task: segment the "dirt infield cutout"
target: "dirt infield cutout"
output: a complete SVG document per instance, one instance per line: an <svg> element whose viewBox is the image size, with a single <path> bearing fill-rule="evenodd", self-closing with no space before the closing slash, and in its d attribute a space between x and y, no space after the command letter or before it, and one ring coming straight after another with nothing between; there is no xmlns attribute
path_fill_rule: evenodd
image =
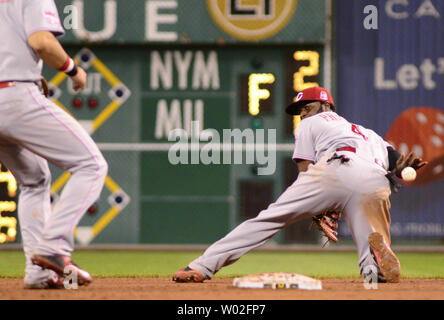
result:
<svg viewBox="0 0 444 320"><path fill-rule="evenodd" d="M377 300L398 300L409 299L421 300L425 299L440 300L444 299L444 279L402 279L400 283L390 284L378 284L378 289L366 290L362 279L322 279L323 290L317 291L307 291L296 289L248 289L236 288L232 286L233 278L218 278L202 283L176 283L167 278L97 278L94 283L87 287L82 287L77 290L23 290L23 279L0 279L0 299L13 300L17 299L72 300L105 300L109 299L118 300L248 300Z"/></svg>

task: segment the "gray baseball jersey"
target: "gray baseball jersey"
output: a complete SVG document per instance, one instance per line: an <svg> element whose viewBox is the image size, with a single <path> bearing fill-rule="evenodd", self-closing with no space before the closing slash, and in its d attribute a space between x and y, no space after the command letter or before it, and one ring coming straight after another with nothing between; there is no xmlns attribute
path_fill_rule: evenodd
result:
<svg viewBox="0 0 444 320"><path fill-rule="evenodd" d="M11 0L9 1L0 1L0 29L2 33L2 44L0 47L0 81L9 81L13 80L22 81L38 81L41 77L41 65L40 60L27 42L29 36L38 31L50 31L56 35L60 35L64 34L64 30L61 25L57 9L53 0Z"/></svg>
<svg viewBox="0 0 444 320"><path fill-rule="evenodd" d="M390 185L385 176L388 165L388 158L385 141L372 131L351 123L333 112L324 112L302 120L296 131L296 142L293 158L313 161L306 172L301 172L295 182L273 203L255 217L242 223L223 238L213 244L199 257L190 263L189 267L200 272L208 279L224 266L231 264L249 251L263 244L283 228L295 222L315 216L328 210L342 211L358 249L360 272L364 274L366 266L379 268L370 251L368 240L368 235L375 231L382 234L389 245L390 243L389 227L390 223L389 207ZM348 161L340 161L336 156L346 156Z"/></svg>
<svg viewBox="0 0 444 320"><path fill-rule="evenodd" d="M63 33L53 0L10 0L0 2L0 29L2 33L2 44L0 48L0 82L5 81L22 80L18 82L13 82L7 87L0 89L0 160L14 175L20 187L18 210L23 245L26 257L25 284L37 284L51 278L51 272L32 264L31 259L33 253L45 255L61 255L70 256L74 246L73 230L83 215L99 196L107 173L107 164L98 148L89 135L76 120L43 96L34 81L41 78L39 60L27 42L27 37L34 32L47 30L57 34ZM58 200L51 208L50 197L51 177L47 161L72 174Z"/></svg>
<svg viewBox="0 0 444 320"><path fill-rule="evenodd" d="M362 157L372 160L384 167L388 169L388 157L387 148L388 144L378 135L373 130L367 129L359 125L350 123L345 119L334 112L324 112L314 116L310 117L301 122L296 130L295 137L295 147L293 155L293 159L309 160L315 162L319 161L324 155L330 153L343 146L348 146L357 149Z"/></svg>

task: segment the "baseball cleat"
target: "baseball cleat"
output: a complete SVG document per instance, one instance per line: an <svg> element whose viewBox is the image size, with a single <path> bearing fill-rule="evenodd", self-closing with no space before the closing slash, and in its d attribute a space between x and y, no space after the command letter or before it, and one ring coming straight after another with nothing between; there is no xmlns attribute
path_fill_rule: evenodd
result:
<svg viewBox="0 0 444 320"><path fill-rule="evenodd" d="M172 280L176 282L198 282L196 283L202 282L206 279L205 278L199 271L186 267L175 272L173 276Z"/></svg>
<svg viewBox="0 0 444 320"><path fill-rule="evenodd" d="M34 255L31 259L32 263L41 267L44 269L49 269L54 271L58 276L63 277L67 277L68 275L77 274L77 281L79 286L84 285L88 285L93 282L93 278L91 276L87 271L82 269L72 262L71 258L68 256L58 255L48 256L38 255Z"/></svg>
<svg viewBox="0 0 444 320"><path fill-rule="evenodd" d="M401 273L401 268L400 263L398 259L394 253L387 244L381 234L377 232L374 232L369 235L368 239L371 250L379 267L381 273L385 281L389 283L396 283L400 281Z"/></svg>
<svg viewBox="0 0 444 320"><path fill-rule="evenodd" d="M59 276L58 275L54 273L51 277L45 281L34 283L24 283L24 289L60 289L64 288L64 278Z"/></svg>

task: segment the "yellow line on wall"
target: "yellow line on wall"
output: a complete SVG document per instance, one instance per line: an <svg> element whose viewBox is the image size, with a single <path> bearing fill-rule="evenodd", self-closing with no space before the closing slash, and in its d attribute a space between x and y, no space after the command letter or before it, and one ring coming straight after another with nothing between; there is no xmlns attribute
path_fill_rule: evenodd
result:
<svg viewBox="0 0 444 320"><path fill-rule="evenodd" d="M69 172L65 172L53 183L51 188L52 192L56 193L57 192L65 185L70 176L70 174Z"/></svg>
<svg viewBox="0 0 444 320"><path fill-rule="evenodd" d="M96 58L93 62L92 64L105 78L111 85L113 87L119 84L120 82L118 78L98 59Z"/></svg>
<svg viewBox="0 0 444 320"><path fill-rule="evenodd" d="M106 187L113 193L118 191L120 188L110 176L107 176L105 182Z"/></svg>
<svg viewBox="0 0 444 320"><path fill-rule="evenodd" d="M53 85L57 87L60 85L67 76L64 72L58 72L50 82Z"/></svg>
<svg viewBox="0 0 444 320"><path fill-rule="evenodd" d="M98 235L115 217L119 214L120 210L118 207L114 206L109 209L107 213L106 213L96 222L92 228L92 233L94 237Z"/></svg>
<svg viewBox="0 0 444 320"><path fill-rule="evenodd" d="M96 130L120 107L120 103L117 101L113 101L94 119L93 124L93 128L94 132Z"/></svg>

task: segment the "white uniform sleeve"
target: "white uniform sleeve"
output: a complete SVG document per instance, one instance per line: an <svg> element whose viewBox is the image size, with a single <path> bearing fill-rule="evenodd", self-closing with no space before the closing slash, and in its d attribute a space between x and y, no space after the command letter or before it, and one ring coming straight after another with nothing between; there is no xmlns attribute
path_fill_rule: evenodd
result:
<svg viewBox="0 0 444 320"><path fill-rule="evenodd" d="M25 30L27 37L38 31L48 31L52 32L55 36L59 36L64 34L65 32L62 26L54 0L26 0L24 3L24 24Z"/></svg>
<svg viewBox="0 0 444 320"><path fill-rule="evenodd" d="M315 151L314 146L313 135L311 131L311 127L307 120L306 122L301 121L301 122L296 129L295 138L295 147L292 159L309 160L315 162Z"/></svg>

